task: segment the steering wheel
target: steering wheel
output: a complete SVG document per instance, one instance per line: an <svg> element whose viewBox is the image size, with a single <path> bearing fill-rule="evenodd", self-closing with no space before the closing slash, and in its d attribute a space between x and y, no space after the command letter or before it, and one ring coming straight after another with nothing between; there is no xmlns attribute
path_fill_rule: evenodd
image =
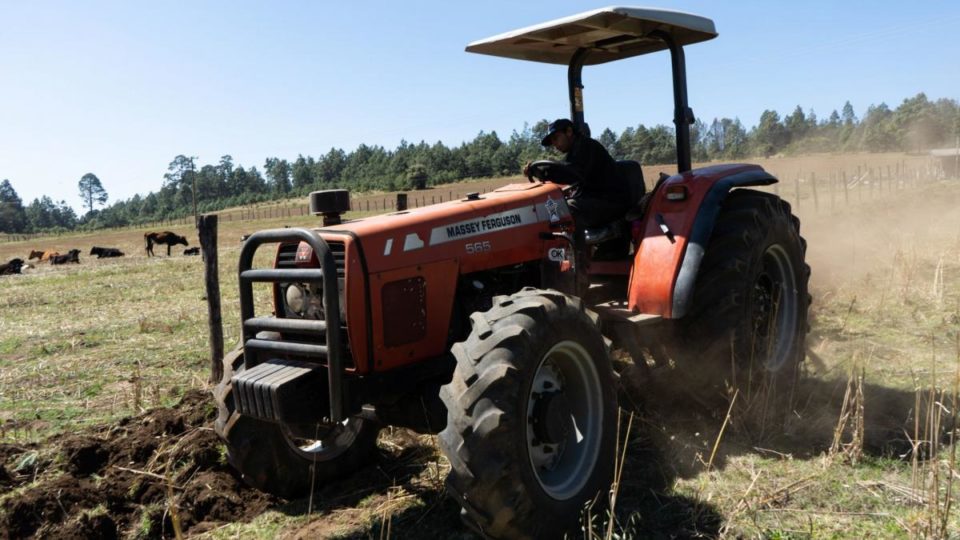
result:
<svg viewBox="0 0 960 540"><path fill-rule="evenodd" d="M569 186L571 189L575 189L578 184L584 180L577 170L570 165L564 162L549 160L539 160L530 164L528 171L528 179L532 181L536 179L540 181L548 181Z"/></svg>

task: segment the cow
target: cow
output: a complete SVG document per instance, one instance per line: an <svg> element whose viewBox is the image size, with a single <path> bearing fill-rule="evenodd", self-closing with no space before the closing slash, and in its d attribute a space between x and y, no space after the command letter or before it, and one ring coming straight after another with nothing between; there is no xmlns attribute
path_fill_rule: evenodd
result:
<svg viewBox="0 0 960 540"><path fill-rule="evenodd" d="M162 232L152 232L144 234L147 256L154 256L153 249L154 244L167 244L167 255L170 256L170 250L173 245L181 244L185 246L189 245L186 238L169 231Z"/></svg>
<svg viewBox="0 0 960 540"><path fill-rule="evenodd" d="M200 248L198 247L190 247L192 248L188 248L183 251L183 255L188 256L192 256L199 255Z"/></svg>
<svg viewBox="0 0 960 540"><path fill-rule="evenodd" d="M123 252L116 248L109 248L93 246L89 254L90 256L96 255L98 259L101 258L119 257L124 256Z"/></svg>
<svg viewBox="0 0 960 540"><path fill-rule="evenodd" d="M51 264L56 265L68 263L79 263L79 257L80 249L71 249L67 254L61 255L57 255L51 258L50 261Z"/></svg>
<svg viewBox="0 0 960 540"><path fill-rule="evenodd" d="M17 274L21 274L21 269L24 265L24 261L19 258L14 258L6 263L0 264L0 275Z"/></svg>
<svg viewBox="0 0 960 540"><path fill-rule="evenodd" d="M59 255L59 252L50 250L44 251L31 250L28 260L31 260L35 258L40 262L48 261L51 257Z"/></svg>

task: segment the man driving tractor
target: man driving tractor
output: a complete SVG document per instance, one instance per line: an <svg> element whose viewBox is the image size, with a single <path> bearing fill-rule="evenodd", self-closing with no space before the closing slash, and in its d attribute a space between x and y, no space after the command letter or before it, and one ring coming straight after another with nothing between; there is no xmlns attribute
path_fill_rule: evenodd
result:
<svg viewBox="0 0 960 540"><path fill-rule="evenodd" d="M624 215L632 205L630 186L617 175L615 167L616 163L601 143L580 133L570 119L560 118L549 124L547 133L540 143L546 147L552 146L559 151L566 154L563 162L572 168L580 178L576 187L567 201L579 232L586 228L602 226ZM531 163L524 165L523 174L532 180ZM558 183L564 183L559 179L554 181Z"/></svg>

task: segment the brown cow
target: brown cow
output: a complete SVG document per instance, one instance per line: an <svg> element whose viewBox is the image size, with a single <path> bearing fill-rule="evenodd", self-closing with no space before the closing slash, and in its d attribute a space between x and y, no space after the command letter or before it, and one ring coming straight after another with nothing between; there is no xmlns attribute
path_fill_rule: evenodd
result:
<svg viewBox="0 0 960 540"><path fill-rule="evenodd" d="M154 244L167 244L167 255L170 256L170 250L173 245L181 244L185 246L189 245L186 238L169 231L165 231L161 232L152 232L144 234L147 256L154 256L153 249Z"/></svg>
<svg viewBox="0 0 960 540"><path fill-rule="evenodd" d="M50 263L54 265L64 264L70 262L75 263L79 263L79 257L80 249L71 249L67 254L61 255L56 255L50 259Z"/></svg>
<svg viewBox="0 0 960 540"><path fill-rule="evenodd" d="M37 259L41 262L47 261L51 258L55 256L60 255L59 252L50 250L44 251L31 250L28 260Z"/></svg>

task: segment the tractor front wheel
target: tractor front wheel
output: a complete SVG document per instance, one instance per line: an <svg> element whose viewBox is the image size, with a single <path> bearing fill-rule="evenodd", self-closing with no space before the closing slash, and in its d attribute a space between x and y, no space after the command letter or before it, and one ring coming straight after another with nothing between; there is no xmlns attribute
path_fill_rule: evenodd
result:
<svg viewBox="0 0 960 540"><path fill-rule="evenodd" d="M554 291L527 289L513 295L496 299L490 311L472 314L472 334L452 348L457 362L452 381L441 389L441 397L448 410L448 424L440 435L440 445L452 465L447 481L448 491L461 503L465 521L488 537L558 537L575 526L584 506L607 491L612 480L616 435L616 402L613 375L604 339L598 328L596 316L584 309L579 299Z"/></svg>
<svg viewBox="0 0 960 540"><path fill-rule="evenodd" d="M289 499L305 496L313 489L318 489L331 480L351 473L373 458L380 427L373 421L354 416L337 425L318 429L315 437L303 438L294 435L282 425L240 414L236 408L231 380L234 374L244 370L243 349L238 348L225 356L223 378L213 391L218 408L218 417L215 423L215 432L226 442L228 462L241 473L245 482L257 489Z"/></svg>

